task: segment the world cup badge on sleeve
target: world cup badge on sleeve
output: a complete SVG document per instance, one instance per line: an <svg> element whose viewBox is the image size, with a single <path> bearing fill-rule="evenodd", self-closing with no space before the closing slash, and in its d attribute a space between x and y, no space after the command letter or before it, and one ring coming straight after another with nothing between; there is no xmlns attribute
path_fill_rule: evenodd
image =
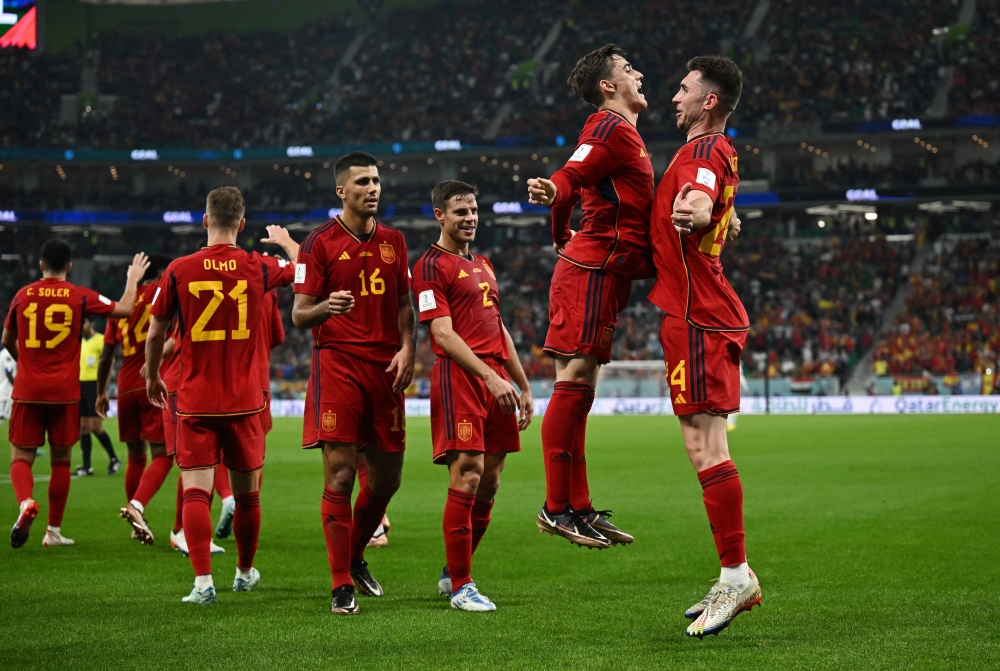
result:
<svg viewBox="0 0 1000 671"><path fill-rule="evenodd" d="M458 436L460 440L464 441L468 441L471 439L473 432L473 427L471 423L467 421L463 421L458 424Z"/></svg>
<svg viewBox="0 0 1000 671"><path fill-rule="evenodd" d="M331 411L327 411L322 416L322 423L321 421L322 429L326 432L332 432L336 427L337 419L337 415Z"/></svg>
<svg viewBox="0 0 1000 671"><path fill-rule="evenodd" d="M384 262L388 264L394 263L395 259L395 253L394 249L392 245L387 243L380 243L380 249L381 257Z"/></svg>

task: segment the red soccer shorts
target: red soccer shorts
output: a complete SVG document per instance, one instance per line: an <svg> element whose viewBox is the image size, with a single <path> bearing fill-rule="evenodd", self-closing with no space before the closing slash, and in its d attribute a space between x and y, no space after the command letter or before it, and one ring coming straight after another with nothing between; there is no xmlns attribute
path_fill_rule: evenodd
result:
<svg viewBox="0 0 1000 671"><path fill-rule="evenodd" d="M176 460L180 470L195 470L216 467L220 461L230 470L247 473L260 469L264 465L265 437L259 412L243 415L214 417L177 415L176 434Z"/></svg>
<svg viewBox="0 0 1000 671"><path fill-rule="evenodd" d="M261 413L261 419L262 425L265 435L270 432L273 426L273 422L271 412L271 394L269 390L264 390L263 393L265 401L265 405Z"/></svg>
<svg viewBox="0 0 1000 671"><path fill-rule="evenodd" d="M153 443L164 443L164 423L162 410L152 405L145 390L140 389L119 396L118 405L119 440L127 443L141 440Z"/></svg>
<svg viewBox="0 0 1000 671"><path fill-rule="evenodd" d="M740 376L739 369L740 357L748 334L744 331L706 331L692 326L685 320L665 315L662 324L660 338L666 364L666 373L671 392L674 413L680 416L707 412L722 416L740 411Z"/></svg>
<svg viewBox="0 0 1000 671"><path fill-rule="evenodd" d="M168 408L159 410L162 414L162 420L165 446L167 455L172 455L176 453L176 434L177 426L176 403L176 395L168 395L167 400Z"/></svg>
<svg viewBox="0 0 1000 671"><path fill-rule="evenodd" d="M79 440L80 434L79 402L65 403L35 403L14 401L10 420L9 440L12 445L24 449L34 449L44 446L47 432L49 445L56 449L70 448Z"/></svg>
<svg viewBox="0 0 1000 671"><path fill-rule="evenodd" d="M490 453L504 453L521 451L516 414L504 415L495 397L489 392L484 381L466 371L451 359L439 357L435 361L431 378L431 422L434 463L444 463L448 451L472 451ZM501 362L495 359L483 360L506 381L510 380Z"/></svg>
<svg viewBox="0 0 1000 671"><path fill-rule="evenodd" d="M303 425L303 448L317 447L321 441L352 444L362 446L371 445L386 452L402 452L405 448L405 408L403 395L393 393L392 386L395 376L385 371L386 364L370 362L329 349L313 348L311 373L306 398Z"/></svg>
<svg viewBox="0 0 1000 671"><path fill-rule="evenodd" d="M605 271L593 271L582 268L561 258L557 261L550 288L549 328L546 336L544 349L547 354L571 357L580 354L594 356L601 365L611 361L611 346L618 313L627 306L631 288L631 281Z"/></svg>

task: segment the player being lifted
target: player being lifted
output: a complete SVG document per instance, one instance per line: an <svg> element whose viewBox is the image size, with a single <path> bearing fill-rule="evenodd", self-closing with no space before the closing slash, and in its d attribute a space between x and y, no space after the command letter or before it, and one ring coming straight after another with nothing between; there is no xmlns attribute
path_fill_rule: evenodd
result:
<svg viewBox="0 0 1000 671"><path fill-rule="evenodd" d="M591 502L586 468L585 443L587 416L592 405L600 365L608 363L618 313L627 306L633 279L653 277L649 238L649 219L653 195L653 169L643 142L635 127L639 113L648 106L642 91L642 74L633 68L620 48L610 44L580 58L567 81L579 96L599 109L587 119L575 151L566 164L548 179L528 179L529 202L552 207L554 246L559 255L550 287L549 327L544 350L555 359L556 382L541 424L547 488L546 502L536 518L539 529L585 547L607 548L611 544L629 544L635 539L608 521L611 511L596 511ZM584 211L579 233L570 230L571 213L579 200Z"/></svg>
<svg viewBox="0 0 1000 671"><path fill-rule="evenodd" d="M61 535L61 523L70 487L70 453L80 434L79 405L80 336L84 317L89 314L117 318L129 316L134 307L138 282L148 267L146 255L137 253L127 272L126 289L120 301L116 303L89 289L73 285L65 280L71 268L72 250L66 241L55 239L42 244L40 265L43 278L20 289L15 296L5 322L2 342L20 367L13 388L13 407L10 425L11 460L10 477L21 512L10 534L12 548L20 548L28 538L31 525L39 509L32 497L34 481L32 471L37 449L45 445L46 433L51 450L51 475L48 494L49 505L48 526L42 545L71 545L75 542Z"/></svg>
<svg viewBox="0 0 1000 671"><path fill-rule="evenodd" d="M144 508L159 490L174 464L174 452L165 445L162 411L151 404L145 390L145 380L141 374L146 362L145 343L151 317L151 303L159 282L171 259L164 254L151 254L149 267L138 290L135 309L127 318L108 320L98 367L96 409L99 416L105 419L109 406L107 388L117 348L121 347L123 362L118 375L118 413L119 439L127 444L128 454L125 479L126 504L118 514L132 526L133 537L146 545L152 545L155 539L144 518ZM153 463L146 469L146 455L147 443Z"/></svg>
<svg viewBox="0 0 1000 671"><path fill-rule="evenodd" d="M703 488L703 498L722 568L720 578L704 599L684 614L695 621L686 629L689 636L717 635L741 612L761 603L761 589L746 561L742 504L744 492L727 447L726 416L740 409L740 358L750 323L745 308L723 274L720 255L726 241L738 236L740 224L733 207L739 181L736 150L725 133L726 121L735 108L742 90L742 74L735 63L719 56L701 56L687 62L689 71L673 99L678 126L689 139L674 155L658 187L651 223L657 279L649 299L665 312L660 336L666 362L674 413L679 417L686 449Z"/></svg>
<svg viewBox="0 0 1000 671"><path fill-rule="evenodd" d="M265 442L261 416L264 403L256 353L264 294L273 287L286 286L293 280L293 264L236 247L237 235L245 227L243 195L234 187L223 187L209 193L203 223L208 230L208 245L198 252L175 260L168 266L151 302L152 321L146 339L147 389L150 401L161 409L168 407L167 389L160 375L163 350L171 319L178 317L180 355L175 402L176 457L184 484L182 518L189 555L195 574L195 587L183 601L191 603L215 603L217 599L211 571L210 545L212 533L210 499L217 464L222 460L228 467L235 503L234 531L238 556L233 592L248 592L259 584L260 574L253 566L260 529L259 473L264 461ZM266 243L279 244L294 263L298 247L283 228L268 225Z"/></svg>
<svg viewBox="0 0 1000 671"><path fill-rule="evenodd" d="M438 183L431 195L435 216L441 226L441 236L414 266L414 289L417 294L420 321L429 325L432 349L437 356L431 375L431 418L434 462L448 465L450 481L444 513L443 526L447 564L439 582L440 590L451 598L452 608L469 611L493 611L497 607L479 592L471 577L472 556L489 526L491 512L507 453L521 451L518 432L529 425L533 411L532 393L510 337L501 319L498 283L491 262L484 256L470 253L469 245L475 238L478 222L477 189L458 180ZM520 387L520 394L509 384L511 379ZM520 422L515 414L520 407Z"/></svg>
<svg viewBox="0 0 1000 671"><path fill-rule="evenodd" d="M314 230L302 245L295 273L293 321L297 328L313 328L314 345L303 427L303 448L321 448L324 463L325 483L321 513L332 577L332 613L358 614L355 587L366 596L383 596L383 589L368 570L364 557L366 545L381 522L390 499L399 487L405 446L405 414L403 393L413 377L415 318L411 301L407 249L402 233L375 220L381 189L376 158L368 153L356 152L341 157L335 165L336 191L343 202L343 214ZM369 479L359 492L352 515L351 496L357 469L358 451L364 449Z"/></svg>

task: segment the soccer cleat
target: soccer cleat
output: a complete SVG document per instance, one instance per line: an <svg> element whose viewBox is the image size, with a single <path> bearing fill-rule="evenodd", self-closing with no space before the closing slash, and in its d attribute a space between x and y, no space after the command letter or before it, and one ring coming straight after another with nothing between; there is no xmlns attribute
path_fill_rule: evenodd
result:
<svg viewBox="0 0 1000 671"><path fill-rule="evenodd" d="M250 569L251 574L249 578L245 579L239 576L239 569L234 579L233 588L233 592L248 592L260 584L260 576L259 572L255 567Z"/></svg>
<svg viewBox="0 0 1000 671"><path fill-rule="evenodd" d="M38 513L38 504L32 499L27 499L21 503L19 516L12 529L10 535L10 539L12 548L20 548L27 540L29 536L31 525Z"/></svg>
<svg viewBox="0 0 1000 671"><path fill-rule="evenodd" d="M456 593L451 598L451 608L471 612L487 612L496 610L496 605L491 602L488 598L478 592L476 585L472 582L465 585Z"/></svg>
<svg viewBox="0 0 1000 671"><path fill-rule="evenodd" d="M54 532L48 529L42 543L43 546L71 546L76 544L74 540L62 536L60 532Z"/></svg>
<svg viewBox="0 0 1000 671"><path fill-rule="evenodd" d="M582 547L604 549L610 547L610 543L607 538L590 526L584 517L575 512L571 507L567 507L562 513L553 514L543 505L536 519L536 523L540 531L552 535L560 535L573 543Z"/></svg>
<svg viewBox="0 0 1000 671"><path fill-rule="evenodd" d="M438 590L440 595L445 595L450 597L452 594L452 581L446 564L442 571L438 583Z"/></svg>
<svg viewBox="0 0 1000 671"><path fill-rule="evenodd" d="M388 536L384 524L380 524L367 544L367 547L386 547L388 544Z"/></svg>
<svg viewBox="0 0 1000 671"><path fill-rule="evenodd" d="M185 556L189 556L189 552L183 528L179 532L175 533L171 530L170 535L170 547L180 552Z"/></svg>
<svg viewBox="0 0 1000 671"><path fill-rule="evenodd" d="M129 503L127 506L120 509L120 517L128 522L133 530L133 538L140 541L142 544L150 546L154 544L154 538L152 533L141 513Z"/></svg>
<svg viewBox="0 0 1000 671"><path fill-rule="evenodd" d="M750 575L750 584L743 590L738 592L732 585L719 581L712 590L716 591L704 610L686 629L686 635L701 638L707 635L717 635L731 624L737 615L745 611L750 611L756 605L760 605L762 598L760 584L751 570Z"/></svg>
<svg viewBox="0 0 1000 671"><path fill-rule="evenodd" d="M706 596L699 602L690 607L684 614L685 617L692 620L696 619L706 610L708 606L713 600L717 591L719 590L719 584L718 579L713 579L714 583Z"/></svg>
<svg viewBox="0 0 1000 671"><path fill-rule="evenodd" d="M634 542L634 537L618 528L608 520L614 512L610 510L605 510L599 511L591 509L589 512L581 512L583 519L595 530L602 535L607 538L612 545L626 545Z"/></svg>
<svg viewBox="0 0 1000 671"><path fill-rule="evenodd" d="M121 464L120 460L114 457L109 464L107 472L107 476L115 475L120 470Z"/></svg>
<svg viewBox="0 0 1000 671"><path fill-rule="evenodd" d="M73 475L76 477L94 476L94 472L93 468L81 465L74 471Z"/></svg>
<svg viewBox="0 0 1000 671"><path fill-rule="evenodd" d="M231 499L223 505L219 521L215 530L215 534L217 538L222 539L228 538L232 531L232 526L235 510L235 500Z"/></svg>
<svg viewBox="0 0 1000 671"><path fill-rule="evenodd" d="M182 598L182 602L188 603L207 604L215 604L218 602L215 588L213 586L201 591L200 591L195 587L188 596Z"/></svg>
<svg viewBox="0 0 1000 671"><path fill-rule="evenodd" d="M362 559L351 563L350 574L358 590L362 595L372 597L379 597L384 596L384 592L382 588L368 570L366 561Z"/></svg>
<svg viewBox="0 0 1000 671"><path fill-rule="evenodd" d="M332 596L331 613L338 614L351 615L360 613L360 609L355 597L354 586L350 585L343 585L332 591Z"/></svg>
<svg viewBox="0 0 1000 671"><path fill-rule="evenodd" d="M210 554L221 554L227 552L224 548L211 541L210 542Z"/></svg>

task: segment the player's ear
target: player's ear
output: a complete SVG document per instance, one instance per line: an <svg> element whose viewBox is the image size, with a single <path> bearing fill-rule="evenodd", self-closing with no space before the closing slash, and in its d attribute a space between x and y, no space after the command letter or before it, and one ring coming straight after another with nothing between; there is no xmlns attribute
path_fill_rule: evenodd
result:
<svg viewBox="0 0 1000 671"><path fill-rule="evenodd" d="M245 217L240 220L238 228L238 232L242 232L243 231L245 227L246 221Z"/></svg>
<svg viewBox="0 0 1000 671"><path fill-rule="evenodd" d="M438 222L442 225L444 224L444 212L439 208L435 207L433 210L434 215Z"/></svg>
<svg viewBox="0 0 1000 671"><path fill-rule="evenodd" d="M708 93L705 97L703 107L706 111L711 111L715 109L718 105L718 96L714 93Z"/></svg>
<svg viewBox="0 0 1000 671"><path fill-rule="evenodd" d="M206 212L204 215L203 213L203 227L207 229L209 228L209 218Z"/></svg>
<svg viewBox="0 0 1000 671"><path fill-rule="evenodd" d="M66 267L65 271L67 274L68 275L72 268L72 262L69 262Z"/></svg>
<svg viewBox="0 0 1000 671"><path fill-rule="evenodd" d="M341 184L337 184L335 188L335 192L338 197L342 199L344 198L344 188Z"/></svg>

